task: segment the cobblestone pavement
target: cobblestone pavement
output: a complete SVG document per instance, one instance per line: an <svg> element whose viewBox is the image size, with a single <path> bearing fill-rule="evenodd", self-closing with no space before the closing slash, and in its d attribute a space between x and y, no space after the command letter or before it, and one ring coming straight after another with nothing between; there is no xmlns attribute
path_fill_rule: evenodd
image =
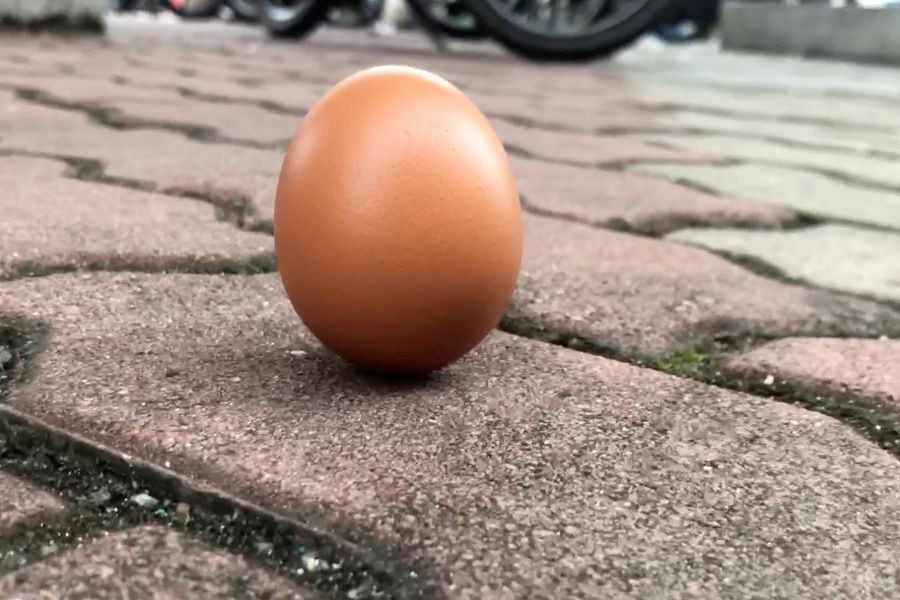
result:
<svg viewBox="0 0 900 600"><path fill-rule="evenodd" d="M661 50L645 43L600 66L539 66L517 62L488 45L459 46L439 55L416 35L377 40L361 32L321 32L302 45L268 43L255 29L218 24L178 25L117 18L105 40L0 36L0 598L40 598L887 598L900 596L900 110L896 70L721 54L706 46ZM507 144L525 209L526 251L520 285L502 325L470 357L421 381L362 375L325 352L293 315L274 270L271 233L274 186L285 144L310 105L330 84L361 67L390 62L422 66L452 79L481 106Z"/></svg>

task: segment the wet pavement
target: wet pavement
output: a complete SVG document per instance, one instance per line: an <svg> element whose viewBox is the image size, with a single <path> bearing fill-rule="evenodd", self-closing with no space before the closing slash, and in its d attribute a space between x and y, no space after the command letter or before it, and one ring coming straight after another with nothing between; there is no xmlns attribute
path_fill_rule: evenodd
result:
<svg viewBox="0 0 900 600"><path fill-rule="evenodd" d="M711 44L662 49L648 39L607 63L574 66L525 64L486 44L455 44L440 54L414 33L378 39L362 31L321 31L303 44L270 43L259 30L243 26L115 18L105 40L6 35L0 44L0 596L16 598L83 597L412 598L887 598L900 589L900 205L900 115L896 71L856 65L721 54ZM360 373L325 351L298 322L276 276L271 234L274 190L283 151L306 110L332 83L360 68L400 62L432 70L456 83L484 110L507 146L522 196L527 246L519 286L499 329L459 363L427 378L399 380Z"/></svg>

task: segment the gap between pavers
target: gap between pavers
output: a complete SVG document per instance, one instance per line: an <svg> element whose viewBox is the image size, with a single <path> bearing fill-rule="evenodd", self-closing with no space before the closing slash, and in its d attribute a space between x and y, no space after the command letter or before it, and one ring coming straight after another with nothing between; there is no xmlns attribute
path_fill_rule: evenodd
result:
<svg viewBox="0 0 900 600"><path fill-rule="evenodd" d="M820 174L782 166L753 164L707 166L701 165L655 164L650 163L630 166L629 171L658 175L676 181L685 181L728 196L768 203L786 208L819 218L843 220L900 230L900 196L895 192L871 189L840 181Z"/></svg>
<svg viewBox="0 0 900 600"><path fill-rule="evenodd" d="M62 270L103 269L218 271L255 272L274 269L274 257L271 237L261 234L242 231L227 223L217 220L212 207L205 203L64 177L65 164L58 161L25 157L0 157L0 212L4 217L0 224L0 279Z"/></svg>
<svg viewBox="0 0 900 600"><path fill-rule="evenodd" d="M900 339L874 339L870 340L831 338L790 338L774 341L734 357L727 364L734 371L753 374L759 378L776 378L799 388L827 391L834 394L854 398L861 407L888 418L900 426Z"/></svg>
<svg viewBox="0 0 900 600"><path fill-rule="evenodd" d="M729 224L765 228L783 226L792 223L795 217L790 211L760 202L736 200L728 197L721 197L652 177L644 177L626 173L556 164L511 155L511 162L523 202L530 211L569 219L598 226L635 230L655 234L665 233L692 224L708 226ZM687 169L701 169L700 165L692 165Z"/></svg>
<svg viewBox="0 0 900 600"><path fill-rule="evenodd" d="M201 600L219 598L244 598L250 600L314 600L325 596L250 564L243 558L194 540L162 526L144 526L127 531L111 533L101 539L86 543L59 556L46 559L0 578L0 595L18 600L37 600L49 597L88 597L99 600L120 599L125 589L128 597L189 598Z"/></svg>
<svg viewBox="0 0 900 600"><path fill-rule="evenodd" d="M519 285L503 327L510 331L562 343L581 343L597 351L631 359L658 357L686 347L720 340L805 334L858 336L871 337L900 330L900 312L876 303L763 278L700 248L594 228L556 219L525 215L525 255Z"/></svg>
<svg viewBox="0 0 900 600"><path fill-rule="evenodd" d="M749 257L775 267L788 277L826 288L873 297L900 304L900 231L884 231L849 225L827 223L800 229L779 232L753 231L738 229L687 229L668 234L667 239L690 243L737 256Z"/></svg>
<svg viewBox="0 0 900 600"><path fill-rule="evenodd" d="M557 347L496 333L471 355L447 371L422 380L375 378L356 372L322 350L300 326L274 275L236 278L97 274L86 277L57 276L6 283L0 313L25 315L49 322L53 335L30 380L16 385L8 399L9 405L144 458L170 462L176 470L358 541L379 540L433 565L443 591L450 598L568 597L573 598L647 597L661 594L730 595L752 587L764 595L888 597L897 593L896 565L900 551L900 464L833 419L781 404L706 386ZM61 319L63 306L78 310Z"/></svg>

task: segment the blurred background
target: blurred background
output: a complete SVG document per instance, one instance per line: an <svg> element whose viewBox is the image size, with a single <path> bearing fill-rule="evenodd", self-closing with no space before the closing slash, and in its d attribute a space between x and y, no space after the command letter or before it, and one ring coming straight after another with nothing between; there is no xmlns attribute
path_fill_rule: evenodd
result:
<svg viewBox="0 0 900 600"><path fill-rule="evenodd" d="M419 30L441 48L447 39L490 40L523 57L536 60L576 60L609 55L648 35L669 43L683 43L710 38L721 30L726 40L741 46L743 37L760 38L761 49L777 49L780 45L801 52L806 48L810 53L829 54L826 39L831 31L841 38L857 36L849 25L829 24L829 19L806 13L807 23L788 20L795 29L790 36L779 30L768 32L756 22L763 18L771 29L786 18L782 12L772 12L772 5L795 7L887 9L900 6L899 0L726 0L106 0L109 10L118 13L170 13L185 19L212 19L258 25L272 37L298 39L311 34L323 24L335 27L366 28L379 35L390 35L400 30ZM873 47L885 44L885 40L867 30L864 36ZM772 44L769 37L800 37ZM856 53L879 55L878 49ZM816 41L804 42L804 36L814 36ZM898 37L889 29L888 39ZM831 17L841 19L836 12Z"/></svg>

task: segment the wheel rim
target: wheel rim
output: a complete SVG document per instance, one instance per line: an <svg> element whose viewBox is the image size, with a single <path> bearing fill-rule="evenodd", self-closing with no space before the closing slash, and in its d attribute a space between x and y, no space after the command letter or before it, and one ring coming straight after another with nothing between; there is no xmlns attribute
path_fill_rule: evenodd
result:
<svg viewBox="0 0 900 600"><path fill-rule="evenodd" d="M268 15L271 20L278 22L287 22L292 20L299 14L305 11L310 3L316 0L267 0L268 10Z"/></svg>
<svg viewBox="0 0 900 600"><path fill-rule="evenodd" d="M654 0L487 0L493 7L508 20L520 28L536 34L558 38L566 38L601 33L614 28L634 16Z"/></svg>

